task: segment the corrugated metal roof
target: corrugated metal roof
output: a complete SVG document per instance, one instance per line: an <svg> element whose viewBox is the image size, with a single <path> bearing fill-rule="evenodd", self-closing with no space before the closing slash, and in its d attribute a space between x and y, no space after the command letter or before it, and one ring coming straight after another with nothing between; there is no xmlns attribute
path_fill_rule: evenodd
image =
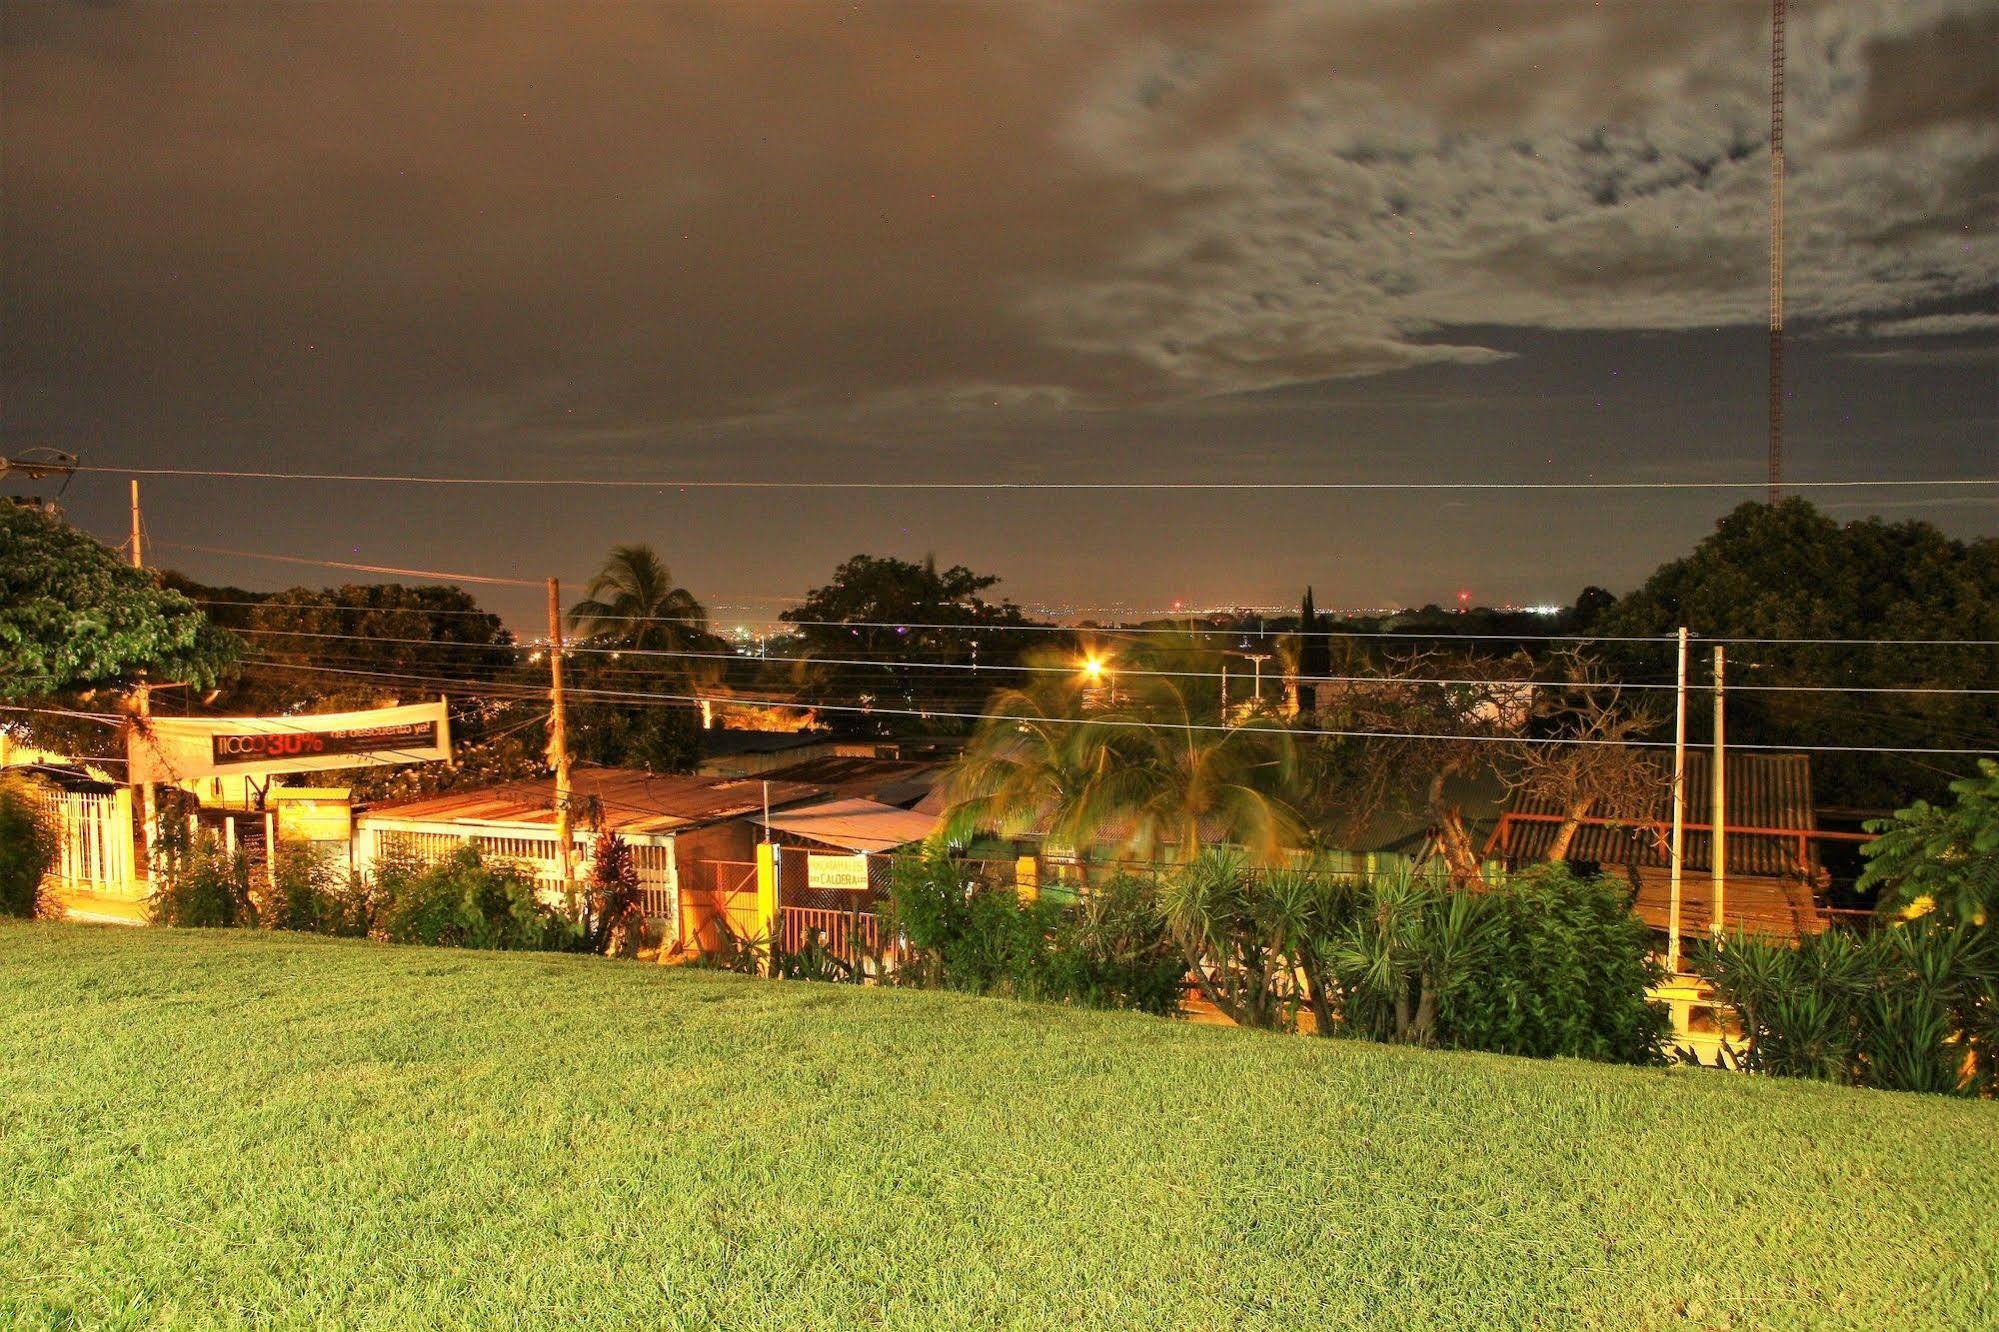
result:
<svg viewBox="0 0 1999 1332"><path fill-rule="evenodd" d="M766 784L762 779L650 774L639 770L584 768L573 773L572 799L601 806L604 827L611 831L657 833L740 818L763 810ZM553 825L554 781L546 778L372 807L368 815L412 821L451 823ZM769 781L769 804L774 808L825 796L824 788L790 782Z"/></svg>
<svg viewBox="0 0 1999 1332"><path fill-rule="evenodd" d="M883 852L920 841L936 829L940 821L933 816L863 799L838 799L790 808L763 818L760 813L751 820L778 832L858 852Z"/></svg>
<svg viewBox="0 0 1999 1332"><path fill-rule="evenodd" d="M1801 864L1799 838L1742 832L1753 827L1806 833L1815 830L1809 755L1729 754L1726 771L1727 868L1730 873L1782 876L1810 875L1817 869L1816 843L1804 838ZM1660 772L1659 793L1638 821L1621 825L1588 824L1579 829L1567 855L1570 860L1663 869L1671 862L1665 838L1654 824L1671 824L1670 758L1652 759ZM1684 866L1687 873L1710 871L1712 854L1709 753L1696 750L1687 753ZM1554 819L1512 820L1500 852L1521 860L1543 859L1560 826ZM1562 813L1551 800L1522 797L1510 803L1507 813L1555 816Z"/></svg>

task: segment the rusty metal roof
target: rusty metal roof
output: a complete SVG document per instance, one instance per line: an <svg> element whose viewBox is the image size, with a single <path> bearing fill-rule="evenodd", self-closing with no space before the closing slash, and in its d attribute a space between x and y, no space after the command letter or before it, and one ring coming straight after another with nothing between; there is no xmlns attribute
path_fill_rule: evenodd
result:
<svg viewBox="0 0 1999 1332"><path fill-rule="evenodd" d="M663 833L762 813L766 783L763 779L654 774L629 769L583 768L572 775L572 795L575 802L599 806L606 830L636 833ZM553 825L554 783L551 777L371 807L368 816L435 823ZM826 796L824 788L794 782L768 781L772 809Z"/></svg>
<svg viewBox="0 0 1999 1332"><path fill-rule="evenodd" d="M1817 870L1816 842L1781 833L1808 833L1816 829L1809 756L1798 754L1729 754L1726 769L1727 870L1732 874L1810 876ZM1587 824L1579 829L1567 855L1569 860L1662 869L1671 863L1663 827L1671 822L1670 759L1662 756L1653 760L1660 770L1659 792L1649 809L1632 821L1619 824ZM1684 870L1708 873L1712 865L1710 755L1693 749L1687 753ZM1542 816L1528 821L1509 819L1500 852L1520 860L1543 859L1558 830L1560 809L1550 800L1520 796L1510 803L1505 814ZM1779 830L1777 836L1749 829Z"/></svg>

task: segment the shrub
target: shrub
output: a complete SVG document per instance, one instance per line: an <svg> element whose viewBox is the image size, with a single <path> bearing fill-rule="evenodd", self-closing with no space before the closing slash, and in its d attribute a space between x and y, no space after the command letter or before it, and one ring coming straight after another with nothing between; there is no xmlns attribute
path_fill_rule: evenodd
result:
<svg viewBox="0 0 1999 1332"><path fill-rule="evenodd" d="M1120 876L1093 889L1079 904L1062 911L1050 954L1047 987L1051 996L1096 1008L1128 1008L1164 1016L1179 1012L1187 964L1165 921L1154 884L1138 877Z"/></svg>
<svg viewBox="0 0 1999 1332"><path fill-rule="evenodd" d="M1696 971L1710 981L1741 1022L1743 1045L1731 1053L1750 1071L1899 1090L1991 1095L1999 1091L1999 940L1985 927L1924 919L1863 935L1837 928L1792 942L1737 935L1723 946L1705 945L1693 958Z"/></svg>
<svg viewBox="0 0 1999 1332"><path fill-rule="evenodd" d="M507 950L572 948L582 939L579 924L540 900L534 878L513 865L487 863L469 843L442 860L425 865L398 858L378 867L374 886L376 928L388 942Z"/></svg>
<svg viewBox="0 0 1999 1332"><path fill-rule="evenodd" d="M603 831L596 837L586 899L585 950L595 953L608 953L615 945L624 956L636 955L643 923L638 875L629 845L617 832Z"/></svg>
<svg viewBox="0 0 1999 1332"><path fill-rule="evenodd" d="M36 787L23 778L0 779L0 915L27 918L53 913L53 903L45 888L45 877L54 864L58 850L56 833L44 815Z"/></svg>
<svg viewBox="0 0 1999 1332"><path fill-rule="evenodd" d="M1486 897L1479 963L1460 976L1439 1011L1439 1042L1450 1046L1535 1057L1567 1056L1622 1063L1659 1063L1670 1024L1664 1008L1647 1000L1646 991L1662 979L1648 927L1630 912L1623 889L1607 880L1577 877L1564 866L1538 866L1501 880Z"/></svg>
<svg viewBox="0 0 1999 1332"><path fill-rule="evenodd" d="M325 848L293 845L279 847L270 886L263 891L259 922L270 928L351 937L366 937L373 929L375 904L372 887L365 877L344 872L334 865Z"/></svg>
<svg viewBox="0 0 1999 1332"><path fill-rule="evenodd" d="M227 851L216 838L202 833L188 833L176 820L162 823L154 848L153 895L149 909L154 923L181 927L224 928L254 925L258 916L250 895L248 864L242 850Z"/></svg>
<svg viewBox="0 0 1999 1332"><path fill-rule="evenodd" d="M902 979L930 986L986 994L1005 994L1025 998L1053 998L1050 970L1051 940L1063 908L1047 900L1024 904L1012 888L986 885L940 851L922 855L898 860L893 867L886 925L902 936L909 950Z"/></svg>

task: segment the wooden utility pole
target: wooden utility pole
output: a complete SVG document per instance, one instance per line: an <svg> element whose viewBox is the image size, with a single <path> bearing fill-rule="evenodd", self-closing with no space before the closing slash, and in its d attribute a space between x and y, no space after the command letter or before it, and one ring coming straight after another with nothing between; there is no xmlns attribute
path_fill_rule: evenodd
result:
<svg viewBox="0 0 1999 1332"><path fill-rule="evenodd" d="M563 662L563 645L559 581L552 577L547 580L548 639L551 670L551 711L549 727L548 757L555 774L555 831L559 872L564 896L573 897L572 804L570 759L566 731Z"/></svg>
<svg viewBox="0 0 1999 1332"><path fill-rule="evenodd" d="M158 809L156 784L149 781L141 786L141 831L147 857L147 871L149 879L155 874L156 828ZM139 481L135 478L130 481L130 553L132 568L143 571L143 532ZM142 680L135 689L134 708L140 728L145 727L150 716L150 686ZM142 733L141 742L147 739Z"/></svg>
<svg viewBox="0 0 1999 1332"><path fill-rule="evenodd" d="M1719 941L1724 932L1725 881L1727 856L1725 782L1726 756L1724 725L1724 648L1717 644L1713 650L1713 726L1711 842L1712 912L1710 923L1711 934Z"/></svg>
<svg viewBox="0 0 1999 1332"><path fill-rule="evenodd" d="M1682 891L1686 789L1686 717L1688 658L1688 630L1682 626L1678 631L1677 673L1670 860L1667 973L1669 978L1677 977L1680 971L1683 895Z"/></svg>

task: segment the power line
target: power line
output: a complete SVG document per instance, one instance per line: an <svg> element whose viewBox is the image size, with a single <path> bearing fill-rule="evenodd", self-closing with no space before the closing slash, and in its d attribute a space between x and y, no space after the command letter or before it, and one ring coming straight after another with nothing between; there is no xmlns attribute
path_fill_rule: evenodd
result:
<svg viewBox="0 0 1999 1332"><path fill-rule="evenodd" d="M951 671L975 675L982 673L1077 674L1076 668L1018 663L933 662L892 658L840 658L756 655L728 652L573 645L565 645L564 654L585 654L617 658L628 657L867 668ZM1635 681L1578 682L1562 679L1327 675L1282 675L1303 684L1386 684L1489 687L1517 685L1551 689L1673 691L1676 684ZM537 654L544 650L516 643L469 643L446 639L414 639L298 630L244 628L229 631L254 636L434 647L444 651L466 650ZM1960 695L1999 695L1999 687L1822 685L1816 684L1731 684L1731 692ZM1118 675L1148 678L1233 680L1244 683L1254 677L1248 672L1165 670L1134 667L1112 667ZM1221 655L1233 655L1232 649L1213 649Z"/></svg>
<svg viewBox="0 0 1999 1332"><path fill-rule="evenodd" d="M604 701L644 703L698 704L705 698L734 704L806 711L1042 725L1080 725L1281 736L1547 745L1613 746L1637 748L1672 748L1671 742L1574 737L1535 737L1244 726L1197 722L1169 722L1108 716L1075 718L1056 716L1025 716L759 698L732 695L725 700L704 695L580 688L568 692ZM1745 744L1730 745L1735 750L1790 752L1962 755L1987 755L1995 752L1988 748L1930 748L1801 744ZM281 668L387 680L405 679L424 684L434 683L426 677L270 662L265 664Z"/></svg>
<svg viewBox="0 0 1999 1332"><path fill-rule="evenodd" d="M179 542L151 540L151 545L223 556L396 576L434 578L456 582L540 588L545 584L540 580L530 580L317 559L238 550Z"/></svg>
<svg viewBox="0 0 1999 1332"><path fill-rule="evenodd" d="M712 490L967 491L1130 491L1153 492L1362 491L1462 492L1471 491L1731 491L1760 489L1759 483L1730 480L1653 481L1203 481L887 480L755 479L515 477L414 474L305 472L168 467L78 466L76 471L121 476L443 486ZM1788 482L1791 489L1949 488L1999 486L1999 477L1846 479Z"/></svg>

